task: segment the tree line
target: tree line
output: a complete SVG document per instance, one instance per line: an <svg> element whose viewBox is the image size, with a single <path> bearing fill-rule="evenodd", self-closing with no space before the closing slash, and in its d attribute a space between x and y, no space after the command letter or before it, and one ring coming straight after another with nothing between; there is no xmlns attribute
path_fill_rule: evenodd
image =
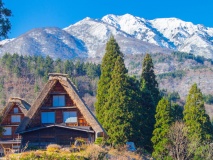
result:
<svg viewBox="0 0 213 160"><path fill-rule="evenodd" d="M151 155L156 159L207 159L212 156L211 145L213 138L213 127L208 116L205 111L203 96L196 84L192 85L185 104L183 108L176 103L176 99L178 98L178 94L174 93L166 97L161 96L154 72L154 67L151 56L147 53L143 61L141 78L138 80L134 77L129 76L126 68L125 68L123 55L116 41L112 35L106 45L106 51L101 64L101 75L98 84L97 95L97 99L95 106L96 115L103 127L107 132L109 137L105 142L117 148L129 141L135 142L136 146L142 148L153 154Z"/></svg>
<svg viewBox="0 0 213 160"><path fill-rule="evenodd" d="M82 62L79 60L67 60L63 61L59 58L55 60L48 56L47 57L37 56L24 56L16 54L11 54L7 53L3 55L4 56L0 59L1 65L2 67L6 69L11 73L15 73L17 77L27 76L25 75L33 74L37 77L43 77L45 81L46 80L47 80L48 73L56 72L59 73L64 73L68 74L69 77L76 76L82 76L87 75L91 78L99 77L101 73L100 70L100 66L99 64L91 63L87 62L87 63Z"/></svg>
<svg viewBox="0 0 213 160"><path fill-rule="evenodd" d="M93 96L96 94L96 83L101 73L100 64L85 62L81 61L77 59L66 60L64 61L60 59L53 60L51 57L47 56L48 57L36 56L24 56L16 54L11 54L7 53L0 58L0 102L1 106L5 105L8 98L12 95L18 96L27 99L30 103L34 100L37 94L45 83L47 82L48 78L48 73L52 73L55 72L68 74L68 76L74 83L79 90L82 97L84 97L84 95ZM93 103L88 106L93 107Z"/></svg>

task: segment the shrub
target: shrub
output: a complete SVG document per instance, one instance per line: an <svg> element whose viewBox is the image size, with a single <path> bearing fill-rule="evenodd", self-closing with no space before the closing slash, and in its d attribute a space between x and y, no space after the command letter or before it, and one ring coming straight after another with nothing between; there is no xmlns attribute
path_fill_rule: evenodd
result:
<svg viewBox="0 0 213 160"><path fill-rule="evenodd" d="M95 144L99 145L102 145L103 143L103 137L98 137L97 139L96 137Z"/></svg>
<svg viewBox="0 0 213 160"><path fill-rule="evenodd" d="M47 151L50 152L59 152L61 148L61 146L56 144L51 144L47 146Z"/></svg>
<svg viewBox="0 0 213 160"><path fill-rule="evenodd" d="M107 151L99 146L95 145L90 145L90 147L89 145L85 151L85 155L86 153L85 157L92 160L97 160L95 159L100 160L106 159Z"/></svg>

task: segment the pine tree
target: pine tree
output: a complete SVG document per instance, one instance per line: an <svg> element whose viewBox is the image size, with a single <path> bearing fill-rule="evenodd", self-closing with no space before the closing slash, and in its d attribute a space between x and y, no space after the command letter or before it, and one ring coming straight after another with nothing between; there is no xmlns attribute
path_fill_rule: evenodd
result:
<svg viewBox="0 0 213 160"><path fill-rule="evenodd" d="M183 107L180 106L176 103L171 102L172 116L173 122L180 121L178 122L183 121Z"/></svg>
<svg viewBox="0 0 213 160"><path fill-rule="evenodd" d="M98 83L97 96L97 100L95 104L95 107L96 115L100 123L105 127L104 120L104 114L106 110L108 110L109 109L105 106L108 101L108 97L109 97L108 91L110 87L110 83L112 79L112 72L114 68L117 57L119 56L123 57L123 55L120 50L119 46L113 36L112 35L106 45L106 52L102 60L101 69L101 74L100 79Z"/></svg>
<svg viewBox="0 0 213 160"><path fill-rule="evenodd" d="M152 139L154 151L153 150L152 156L158 160L158 159L161 160L168 156L168 151L166 148L166 144L167 146L169 139L168 141L167 135L169 132L170 126L172 122L171 113L171 107L169 103L169 101L164 98L162 98L159 102L156 109L156 113L155 117L156 121Z"/></svg>
<svg viewBox="0 0 213 160"><path fill-rule="evenodd" d="M12 15L12 14L11 10L8 9L4 7L4 2L3 4L2 0L0 0L0 40L2 40L2 38L7 38L7 35L9 31L11 28L11 24L9 20L9 19Z"/></svg>
<svg viewBox="0 0 213 160"><path fill-rule="evenodd" d="M143 62L141 80L141 105L142 107L140 112L144 113L143 114L143 119L140 124L142 124L138 127L141 128L141 129L143 140L142 144L146 150L151 152L152 150L152 144L151 139L153 130L154 130L156 107L158 102L160 98L160 94L158 88L158 84L156 80L156 77L154 73L154 67L151 56L148 54L146 54Z"/></svg>
<svg viewBox="0 0 213 160"><path fill-rule="evenodd" d="M144 59L143 62L142 68L141 83L142 91L144 86L145 88L145 85L148 90L149 90L154 102L155 106L157 106L158 102L160 99L160 93L158 88L158 84L156 80L156 77L154 71L154 67L151 56L148 54L146 54Z"/></svg>
<svg viewBox="0 0 213 160"><path fill-rule="evenodd" d="M142 134L142 145L147 151L151 152L153 149L151 140L153 131L154 130L154 126L156 121L155 120L156 107L154 103L153 98L150 91L147 87L145 83L144 84L142 91L141 102L142 106L140 111L138 111L142 113L142 116L140 122L139 121L140 126L139 126L141 134Z"/></svg>
<svg viewBox="0 0 213 160"><path fill-rule="evenodd" d="M197 86L197 84L193 84L191 88L187 97L186 103L184 107L184 119L186 127L188 132L187 135L188 139L192 142L195 139L201 142L212 140L213 136L213 128L211 124L209 116L206 114L205 109L203 98L203 96L200 90Z"/></svg>
<svg viewBox="0 0 213 160"><path fill-rule="evenodd" d="M131 134L129 134L129 141L130 141L134 142L137 147L142 147L143 143L143 138L144 138L141 131L142 128L139 127L143 125L141 125L144 119L143 112L141 112L142 110L142 106L140 105L141 97L140 84L138 80L134 77L128 77L128 94L131 108L132 114L132 119L130 119L131 127L133 131L133 133Z"/></svg>
<svg viewBox="0 0 213 160"><path fill-rule="evenodd" d="M131 123L133 116L133 110L131 105L132 105L130 100L131 96L128 89L129 85L128 82L127 71L125 67L124 62L122 57L118 56L112 74L112 79L110 83L109 96L108 101L105 106L105 107L110 109L105 111L106 113L104 119L105 121L104 126L109 136L109 142L114 145L113 146L125 144L129 139L130 135L133 134L133 130L131 124Z"/></svg>

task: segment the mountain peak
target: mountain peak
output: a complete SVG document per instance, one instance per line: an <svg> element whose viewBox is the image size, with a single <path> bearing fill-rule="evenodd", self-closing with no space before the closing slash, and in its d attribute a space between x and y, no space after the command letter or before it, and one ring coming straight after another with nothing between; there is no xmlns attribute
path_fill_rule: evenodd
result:
<svg viewBox="0 0 213 160"><path fill-rule="evenodd" d="M120 15L109 14L104 16L100 19L94 19L87 17L82 20L63 29L57 28L41 28L30 31L19 37L11 41L0 42L3 46L0 50L0 54L7 52L20 52L20 54L24 54L28 52L31 54L39 54L43 55L55 53L52 57L56 56L56 50L58 54L65 53L64 57L81 56L97 56L103 55L105 45L111 34L118 38L119 44L123 47L122 51L126 54L138 54L145 51L150 52L162 51L162 49L167 49L167 53L172 50L187 52L206 57L213 57L213 32L213 28L208 28L201 24L195 25L191 22L187 22L175 17L167 18L158 18L151 20L149 20L126 13L128 14ZM67 54L71 53L71 56Z"/></svg>

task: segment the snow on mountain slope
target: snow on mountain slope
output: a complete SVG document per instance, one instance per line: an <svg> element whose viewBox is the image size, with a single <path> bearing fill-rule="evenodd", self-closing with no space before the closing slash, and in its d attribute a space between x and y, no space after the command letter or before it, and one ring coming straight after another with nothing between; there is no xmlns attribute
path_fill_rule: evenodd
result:
<svg viewBox="0 0 213 160"><path fill-rule="evenodd" d="M213 59L213 45L204 38L198 35L198 34L194 34L192 35L185 40L179 49L179 51L181 51L191 53L197 56L197 55L206 57L207 58Z"/></svg>
<svg viewBox="0 0 213 160"><path fill-rule="evenodd" d="M100 20L95 20L90 18L86 18L81 21L64 29L64 30L80 39L85 42L86 46L88 49L88 55L92 57L98 56L102 57L105 51L105 46L108 40L111 35L114 35L116 39L120 46L120 47L124 54L138 54L150 52L154 53L159 52L167 53L171 52L171 50L162 48L152 44L143 42L143 41L136 39L131 35L121 30L120 31L118 26L117 28L112 25L107 23Z"/></svg>
<svg viewBox="0 0 213 160"><path fill-rule="evenodd" d="M13 39L7 39L0 41L0 46L6 45L5 44L10 42L14 40L16 38L11 38Z"/></svg>
<svg viewBox="0 0 213 160"><path fill-rule="evenodd" d="M169 39L168 39L154 28L151 25L151 23L143 18L133 16L129 14L126 14L122 16L118 16L111 14L104 16L101 20L106 23L110 24L119 29L131 35L136 38L153 44L163 47L174 49L176 48L174 44L169 41Z"/></svg>
<svg viewBox="0 0 213 160"><path fill-rule="evenodd" d="M54 58L59 58L89 57L102 56L104 53L104 47L108 40L111 34L118 38L117 42L122 46L121 49L125 54L135 54L147 52L160 52L167 53L172 51L170 50L176 50L191 53L209 58L213 58L213 28L206 27L200 24L196 25L190 22L186 22L176 18L160 18L152 20L148 20L128 14L119 16L117 15L109 14L100 19L96 19L86 18L63 29L55 28L47 28L35 29L11 41L1 41L0 45L4 47L0 47L0 55L6 52L30 55L49 55Z"/></svg>
<svg viewBox="0 0 213 160"><path fill-rule="evenodd" d="M213 28L209 28L204 26L200 24L196 25L190 22L186 22L177 18L159 18L152 20L147 20L143 18L137 17L127 14L120 16L110 14L103 17L102 20L106 23L108 23L121 30L129 34L138 39L151 43L155 44L159 46L177 50L179 51L188 52L209 58L211 54L213 54L212 50L213 42ZM202 46L205 44L206 47ZM192 36L195 35L197 36Z"/></svg>
<svg viewBox="0 0 213 160"><path fill-rule="evenodd" d="M39 29L34 29L24 34L10 42L5 44L1 49L0 47L0 53L1 55L5 53L5 52L22 54L23 55L40 55L45 56L49 55L51 57L55 59L61 57L59 58L65 59L77 57L87 57L87 51L85 47L83 42L72 36L66 32L58 28L41 28Z"/></svg>
<svg viewBox="0 0 213 160"><path fill-rule="evenodd" d="M80 39L85 42L86 46L88 49L88 55L91 56L95 56L98 50L107 43L108 40L111 35L121 35L125 37L130 37L130 35L119 30L112 26L107 24L100 21L89 18L86 18L81 21L64 29L66 31L72 35Z"/></svg>
<svg viewBox="0 0 213 160"><path fill-rule="evenodd" d="M194 25L194 24L190 22L186 22L176 18L158 18L160 19L155 19L150 21L154 27L166 37L172 41L177 46L181 46L185 39L189 38L192 34L197 33L203 36L205 36L207 33L208 29L202 25Z"/></svg>

